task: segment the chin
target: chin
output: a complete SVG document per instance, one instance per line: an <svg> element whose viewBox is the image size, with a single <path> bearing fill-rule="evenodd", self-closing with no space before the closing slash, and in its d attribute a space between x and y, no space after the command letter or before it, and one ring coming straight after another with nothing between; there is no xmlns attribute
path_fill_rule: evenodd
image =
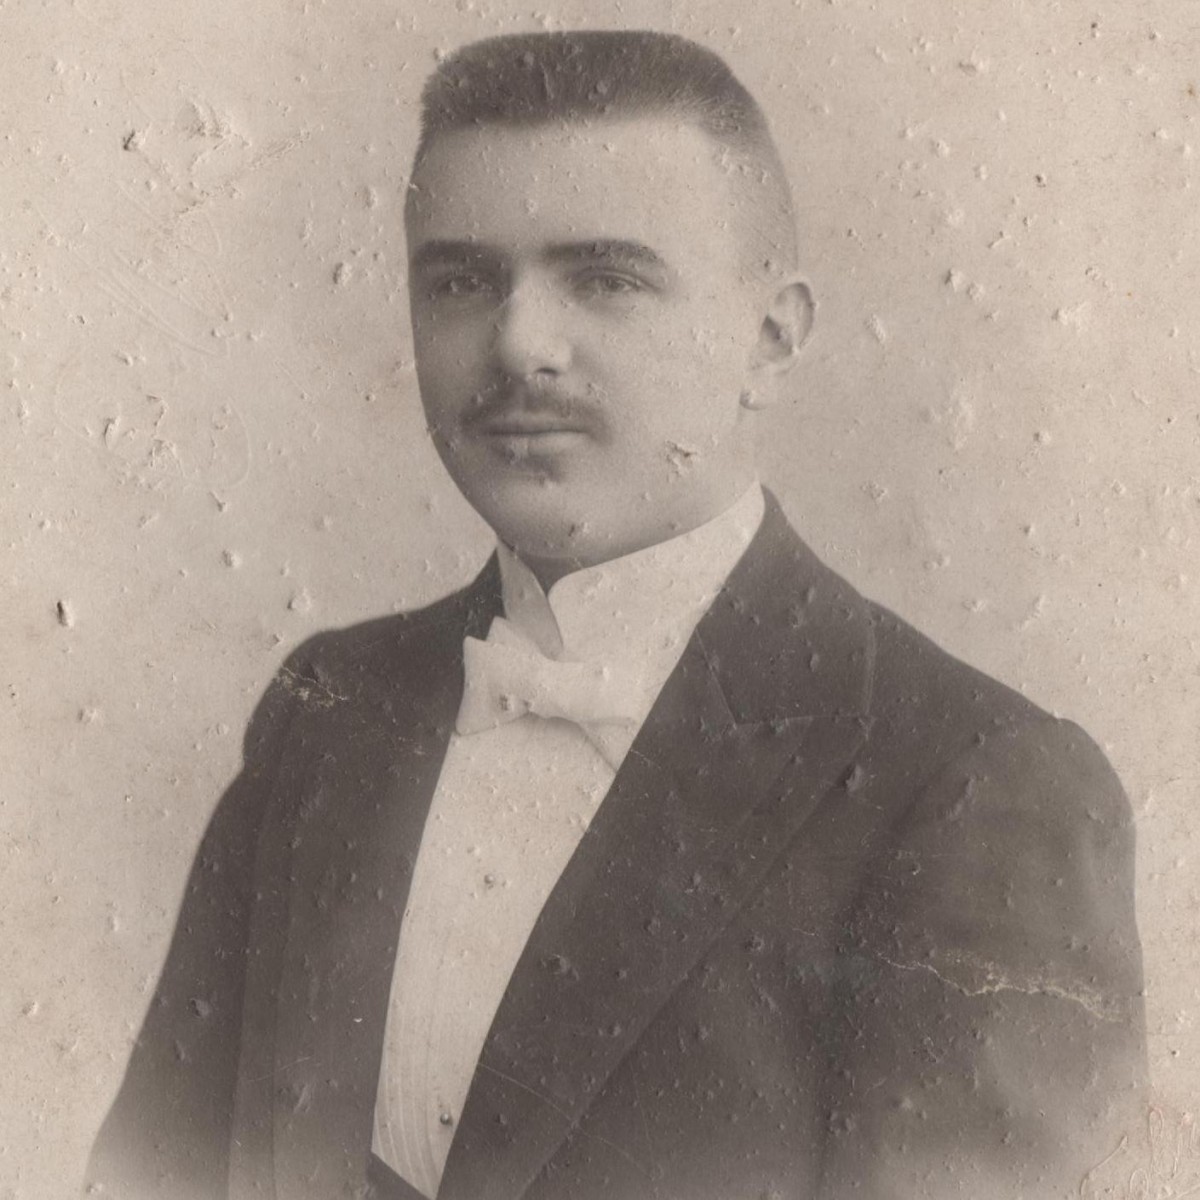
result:
<svg viewBox="0 0 1200 1200"><path fill-rule="evenodd" d="M622 552L625 539L605 521L597 521L597 515L611 515L612 500L587 502L567 496L562 489L544 483L526 488L495 488L479 498L467 497L499 538L523 557L574 564L598 562Z"/></svg>
<svg viewBox="0 0 1200 1200"><path fill-rule="evenodd" d="M542 514L527 513L519 514L506 513L489 521L497 536L523 557L568 563L583 561L598 561L611 555L606 551L607 542L603 537L597 538L595 529L585 521L572 519L559 510Z"/></svg>

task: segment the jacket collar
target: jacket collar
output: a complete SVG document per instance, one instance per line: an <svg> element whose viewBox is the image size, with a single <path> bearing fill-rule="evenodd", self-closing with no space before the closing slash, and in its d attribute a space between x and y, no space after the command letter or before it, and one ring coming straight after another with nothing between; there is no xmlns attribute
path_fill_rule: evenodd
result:
<svg viewBox="0 0 1200 1200"><path fill-rule="evenodd" d="M805 716L852 716L869 711L874 661L874 638L867 604L847 582L825 566L793 531L773 493L765 491L766 509L758 534L727 580L725 587L697 629L699 646L718 680L733 720L738 724L784 721Z"/></svg>

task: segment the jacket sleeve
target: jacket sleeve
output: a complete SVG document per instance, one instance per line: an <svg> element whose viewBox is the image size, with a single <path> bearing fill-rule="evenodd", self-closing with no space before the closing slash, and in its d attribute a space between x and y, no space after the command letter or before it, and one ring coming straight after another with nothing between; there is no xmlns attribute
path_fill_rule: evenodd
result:
<svg viewBox="0 0 1200 1200"><path fill-rule="evenodd" d="M823 1196L838 1200L1004 1200L1080 1196L1086 1176L1144 1122L1146 1073L1141 958L1134 916L1134 836L1129 802L1103 755L1077 726L1039 716L982 737L922 788L867 877L843 945L845 1017L831 1047Z"/></svg>
<svg viewBox="0 0 1200 1200"><path fill-rule="evenodd" d="M222 797L207 828L192 865L169 951L117 1096L94 1144L85 1179L86 1192L130 1200L209 1200L226 1195L231 1121L238 1065L249 925L254 904L257 849L291 719L299 675L290 663L284 666L258 705L244 738L244 767Z"/></svg>

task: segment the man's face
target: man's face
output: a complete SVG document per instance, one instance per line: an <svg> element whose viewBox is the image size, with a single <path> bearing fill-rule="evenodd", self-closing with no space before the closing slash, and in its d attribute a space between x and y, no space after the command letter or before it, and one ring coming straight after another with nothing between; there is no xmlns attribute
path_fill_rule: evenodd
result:
<svg viewBox="0 0 1200 1200"><path fill-rule="evenodd" d="M765 310L763 282L745 269L734 196L713 144L701 131L675 121L649 118L617 122L524 127L495 126L449 133L435 138L417 172L408 216L409 278L418 380L429 426L445 466L467 499L504 540L530 560L571 567L595 563L664 540L713 516L737 498L754 478L751 422L739 399L750 381Z"/></svg>

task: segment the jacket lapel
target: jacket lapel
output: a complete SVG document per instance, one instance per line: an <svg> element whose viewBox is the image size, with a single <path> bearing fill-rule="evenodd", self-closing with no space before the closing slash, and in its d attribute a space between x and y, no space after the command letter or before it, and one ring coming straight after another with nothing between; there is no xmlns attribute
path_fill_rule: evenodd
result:
<svg viewBox="0 0 1200 1200"><path fill-rule="evenodd" d="M275 1192L281 1197L323 1197L363 1191L394 960L415 857L461 695L463 634L483 635L499 606L498 574L494 559L470 589L420 616L399 635L358 648L323 685L336 700L313 722L309 753L299 755L304 775L290 782L295 797L285 950L277 997L272 1089Z"/></svg>
<svg viewBox="0 0 1200 1200"><path fill-rule="evenodd" d="M873 641L864 602L799 542L770 494L764 524L694 635L651 712L596 816L542 911L491 1028L447 1164L438 1200L517 1200L580 1119L643 1031L741 906L825 794L845 773L867 732Z"/></svg>

